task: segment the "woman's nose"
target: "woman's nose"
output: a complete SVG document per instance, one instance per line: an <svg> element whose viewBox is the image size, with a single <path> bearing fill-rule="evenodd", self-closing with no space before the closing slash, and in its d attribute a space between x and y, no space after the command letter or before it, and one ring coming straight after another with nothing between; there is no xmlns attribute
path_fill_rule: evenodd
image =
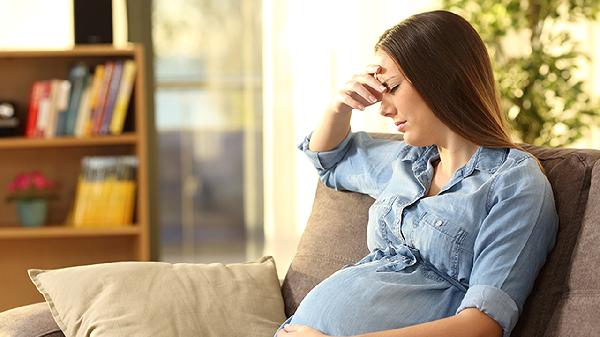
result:
<svg viewBox="0 0 600 337"><path fill-rule="evenodd" d="M391 104L387 103L384 98L381 103L380 106L380 110L379 112L382 116L387 117L391 117L391 119L394 115L395 117L396 111L395 107Z"/></svg>

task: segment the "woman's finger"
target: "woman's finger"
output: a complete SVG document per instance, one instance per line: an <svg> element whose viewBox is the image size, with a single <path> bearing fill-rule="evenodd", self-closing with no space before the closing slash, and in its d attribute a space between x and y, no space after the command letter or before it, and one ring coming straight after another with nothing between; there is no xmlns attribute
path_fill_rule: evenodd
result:
<svg viewBox="0 0 600 337"><path fill-rule="evenodd" d="M349 84L350 86L347 91L354 92L364 99L366 103L371 104L376 103L377 99L367 88L365 84L358 82L353 82Z"/></svg>
<svg viewBox="0 0 600 337"><path fill-rule="evenodd" d="M287 332L291 332L296 331L298 330L300 326L296 324L286 324L284 327L284 328Z"/></svg>
<svg viewBox="0 0 600 337"><path fill-rule="evenodd" d="M381 66L377 64L369 64L368 66L367 64L366 72L370 74L376 74L380 72L381 70Z"/></svg>
<svg viewBox="0 0 600 337"><path fill-rule="evenodd" d="M353 109L355 109L364 110L365 108L364 104L353 98L350 93L345 92L339 93L338 100L341 102L347 105Z"/></svg>
<svg viewBox="0 0 600 337"><path fill-rule="evenodd" d="M355 80L365 84L376 91L382 93L386 89L384 85L376 78L374 74L370 73L368 74L364 74L355 76L354 78Z"/></svg>
<svg viewBox="0 0 600 337"><path fill-rule="evenodd" d="M379 79L377 75L381 73L382 68L380 65L376 64L371 64L367 66L367 74L369 74L374 80L375 81L370 80L369 85L373 88L382 93L386 90L386 88Z"/></svg>

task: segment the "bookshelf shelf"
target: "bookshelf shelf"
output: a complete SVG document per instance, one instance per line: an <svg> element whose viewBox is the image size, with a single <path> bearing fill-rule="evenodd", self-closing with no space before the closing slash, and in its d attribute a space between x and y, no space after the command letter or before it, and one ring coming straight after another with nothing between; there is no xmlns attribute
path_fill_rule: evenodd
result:
<svg viewBox="0 0 600 337"><path fill-rule="evenodd" d="M100 45L78 46L71 49L49 49L51 50L43 49L18 50L6 51L2 51L3 58L11 59L12 58L16 59L48 57L55 58L89 57L100 57L104 56L113 57L134 56L137 47L133 44L116 49L111 45Z"/></svg>
<svg viewBox="0 0 600 337"><path fill-rule="evenodd" d="M142 45L131 44L121 48L116 48L110 45L93 45L62 50L24 50L0 51L0 73L4 77L0 84L0 99L14 104L19 126L18 137L0 137L0 148L3 160L0 170L0 261L2 265L2 283L3 291L0 297L0 312L16 307L44 300L27 277L27 270L32 268L49 269L118 261L146 261L150 259L147 133L146 110L145 64ZM134 65L135 71L130 73L131 92L127 103L121 102L122 124L118 128L91 133L100 135L83 138L60 136L45 138L30 138L26 136L32 99L34 83L68 80L75 66L85 64L89 71L88 86L99 65L117 64ZM134 157L137 164L135 175L135 201L131 209L133 214L132 225L120 227L98 227L82 228L63 225L73 212L84 158L105 156L114 157ZM17 173L39 170L58 184L57 196L48 203L47 225L37 228L26 228L18 226L16 204L3 202L7 192L5 187ZM104 212L115 212L114 208L92 203ZM82 134L63 130L49 135ZM109 99L110 92L107 85L104 98ZM103 83L112 84L107 75ZM119 135L109 134L122 131ZM85 109L80 107L79 113Z"/></svg>
<svg viewBox="0 0 600 337"><path fill-rule="evenodd" d="M42 138L30 138L22 137L6 138L0 139L0 149L38 148L49 147L78 147L93 146L114 145L135 144L138 139L137 135L134 133L127 133L116 136L96 136L84 138L66 137L58 137L46 139Z"/></svg>
<svg viewBox="0 0 600 337"><path fill-rule="evenodd" d="M2 226L6 228L0 228L0 240L7 239L13 239L58 238L66 238L106 236L125 236L138 235L140 232L140 227L135 225L129 226L109 228L79 228L67 226L47 225L39 228L27 228L12 226Z"/></svg>

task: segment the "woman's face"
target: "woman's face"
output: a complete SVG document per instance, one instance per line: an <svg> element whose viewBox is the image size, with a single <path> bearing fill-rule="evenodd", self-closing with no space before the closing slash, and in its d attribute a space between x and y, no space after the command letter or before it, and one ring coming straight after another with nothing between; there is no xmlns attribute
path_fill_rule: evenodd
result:
<svg viewBox="0 0 600 337"><path fill-rule="evenodd" d="M380 114L384 116L389 117L394 121L399 132L404 132L404 141L408 144L414 146L426 146L434 144L439 144L439 141L449 129L436 117L417 91L401 72L399 67L393 59L384 51L378 50L375 55L377 64L381 67L380 71L375 75L378 80L383 83L388 89L382 95L381 101Z"/></svg>

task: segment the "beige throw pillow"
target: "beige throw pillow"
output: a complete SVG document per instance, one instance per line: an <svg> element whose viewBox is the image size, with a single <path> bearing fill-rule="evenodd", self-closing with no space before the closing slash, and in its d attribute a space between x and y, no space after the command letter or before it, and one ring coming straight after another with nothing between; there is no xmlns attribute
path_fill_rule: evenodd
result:
<svg viewBox="0 0 600 337"><path fill-rule="evenodd" d="M84 336L146 336L261 337L273 336L279 325L285 320L284 307L273 257L263 257L257 262L253 262L223 265L218 263L204 264L149 262L119 262L81 266L52 270L29 270L29 276L46 300L57 323L67 337Z"/></svg>

